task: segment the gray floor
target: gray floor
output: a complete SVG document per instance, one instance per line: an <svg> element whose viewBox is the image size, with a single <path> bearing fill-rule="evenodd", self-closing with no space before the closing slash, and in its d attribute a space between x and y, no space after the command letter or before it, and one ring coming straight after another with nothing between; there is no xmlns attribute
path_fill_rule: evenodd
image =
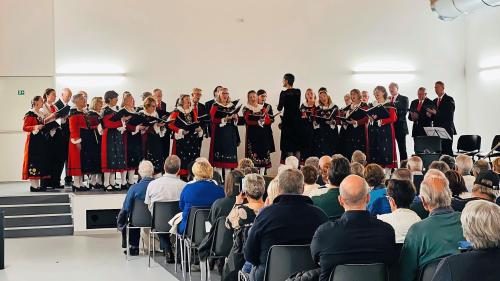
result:
<svg viewBox="0 0 500 281"><path fill-rule="evenodd" d="M0 281L25 281L29 280L44 281L61 281L65 280L72 281L104 281L113 280L126 281L149 280L161 280L165 281L178 280L157 263L152 263L152 267L148 269L147 264L147 256L135 257L130 261L126 261L120 247L120 235L101 235L97 236L75 236L5 239L6 255L6 270L0 270Z"/></svg>

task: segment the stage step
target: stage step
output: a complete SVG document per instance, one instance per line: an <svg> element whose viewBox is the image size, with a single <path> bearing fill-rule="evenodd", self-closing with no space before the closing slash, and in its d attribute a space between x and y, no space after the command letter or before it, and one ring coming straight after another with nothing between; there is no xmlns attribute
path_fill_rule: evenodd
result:
<svg viewBox="0 0 500 281"><path fill-rule="evenodd" d="M5 238L29 237L52 236L73 235L73 220L71 214L70 198L68 194L58 194L56 195L42 195L20 196L10 196L0 197L0 209L4 211L5 219Z"/></svg>

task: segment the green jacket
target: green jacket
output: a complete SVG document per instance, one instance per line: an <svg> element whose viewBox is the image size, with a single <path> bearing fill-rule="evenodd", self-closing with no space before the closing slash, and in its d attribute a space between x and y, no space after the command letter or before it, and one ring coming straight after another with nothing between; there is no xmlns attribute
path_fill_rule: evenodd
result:
<svg viewBox="0 0 500 281"><path fill-rule="evenodd" d="M338 200L338 196L340 195L339 188L330 188L326 193L318 196L313 196L311 199L313 200L313 204L321 209L326 213L328 217L335 217L340 216L344 213L344 209L340 204Z"/></svg>
<svg viewBox="0 0 500 281"><path fill-rule="evenodd" d="M451 208L439 208L434 210L430 213L429 217L411 226L406 236L404 244L401 251L400 264L401 281L414 281L418 276L418 272L420 268L435 259L450 255L459 253L459 242L464 240L460 219L461 213L453 211Z"/></svg>

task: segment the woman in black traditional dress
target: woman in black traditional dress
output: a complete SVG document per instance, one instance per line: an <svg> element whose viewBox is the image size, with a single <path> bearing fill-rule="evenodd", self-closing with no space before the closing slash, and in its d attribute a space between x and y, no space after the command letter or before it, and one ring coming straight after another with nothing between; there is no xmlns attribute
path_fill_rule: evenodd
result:
<svg viewBox="0 0 500 281"><path fill-rule="evenodd" d="M326 88L321 87L318 92L319 97L318 101L318 105L316 109L316 124L314 132L313 145L313 156L320 157L327 155L328 157L338 152L338 130L336 124L336 120L338 108L332 101L331 97L329 96Z"/></svg>
<svg viewBox="0 0 500 281"><path fill-rule="evenodd" d="M267 95L266 91L260 88L257 92L258 99L258 103L262 105L266 110L267 111L269 116L270 116L271 123L274 123L275 119L273 110L272 106L268 103L266 103ZM272 124L269 125L264 125L268 133L267 136L268 142L270 146L270 153L276 152L275 147L273 133L272 128Z"/></svg>
<svg viewBox="0 0 500 281"><path fill-rule="evenodd" d="M389 117L385 118L380 118L375 115L370 116L368 127L368 137L369 145L367 155L368 163L375 163L387 169L397 168L397 158L395 140L394 124L397 119L396 109L393 103L387 101L387 92L384 86L377 86L374 90L374 95L379 106L383 106L389 113Z"/></svg>
<svg viewBox="0 0 500 281"><path fill-rule="evenodd" d="M301 130L301 122L299 109L301 97L301 93L300 89L293 88L295 78L293 74L288 73L283 76L283 87L286 89L280 93L279 103L277 109L278 111L282 111L280 128L281 132L280 146L281 152L281 158L282 164L288 156L294 156L298 159L301 159L301 151L303 144L303 138L304 134Z"/></svg>
<svg viewBox="0 0 500 281"><path fill-rule="evenodd" d="M104 100L106 104L103 111L102 124L103 128L101 150L101 163L102 171L104 174L104 187L106 191L120 190L120 186L116 187L115 184L115 173L118 172L120 173L126 170L126 162L122 134L125 131L124 122L131 117L124 117L116 121L112 120L112 118L116 113L115 109L118 101L118 94L114 91L107 91L104 96Z"/></svg>
<svg viewBox="0 0 500 281"><path fill-rule="evenodd" d="M166 132L165 123L163 122L157 122L145 128L143 136L142 137L142 143L144 159L152 162L154 167L154 171L155 175L163 172L164 158L165 160L163 145L164 143L162 138L165 137ZM144 109L138 113L159 119L159 115L156 109L157 105L156 100L152 97L147 97L144 101Z"/></svg>
<svg viewBox="0 0 500 281"><path fill-rule="evenodd" d="M357 120L350 119L341 123L345 130L345 136L343 140L344 156L350 160L352 155L355 150L359 150L366 153L367 139L365 126L368 120L366 116L362 118ZM368 108L366 103L361 102L361 93L358 89L354 89L350 91L352 103L345 109L347 119L351 115L358 110Z"/></svg>
<svg viewBox="0 0 500 281"><path fill-rule="evenodd" d="M142 142L141 131L145 127L141 125L133 125L127 122L125 127L126 129L122 136L123 138L124 148L126 155L126 170L121 173L121 189L127 189L134 184L134 177L135 173L138 168L140 162L143 158L142 151ZM135 101L133 96L129 91L125 91L122 96L122 102L121 107L127 110L129 113L134 114L136 113L135 105Z"/></svg>
<svg viewBox="0 0 500 281"><path fill-rule="evenodd" d="M271 164L270 152L271 146L269 143L268 131L265 126L271 126L271 120L268 113L269 108L265 108L258 103L257 93L252 90L247 93L247 105L243 107L243 116L245 120L246 126L245 151L245 157L251 159L254 165L254 167L259 168L261 174L264 174L265 169L270 168Z"/></svg>
<svg viewBox="0 0 500 281"><path fill-rule="evenodd" d="M223 88L210 110L211 122L211 136L209 160L218 173L224 175L225 169L232 169L236 168L238 164L237 155L237 148L240 143L240 139L237 125L238 121L238 117L237 113L231 114L237 106L231 102L227 88Z"/></svg>
<svg viewBox="0 0 500 281"><path fill-rule="evenodd" d="M35 96L32 101L31 109L24 115L23 131L28 133L25 144L22 177L23 180L30 180L30 192L44 191L45 189L40 186L40 179L49 177L48 171L47 152L47 137L41 133L41 131L44 125L44 115L41 111L43 104L43 100L41 96Z"/></svg>
<svg viewBox="0 0 500 281"><path fill-rule="evenodd" d="M338 119L339 129L339 151L336 153L339 153L343 155L347 155L346 151L350 151L349 147L345 148L350 144L346 141L348 137L346 130L347 128L347 123L343 122L342 123L340 119ZM348 109L350 105L352 102L350 92L343 97L345 103L345 107L341 108L338 113L337 117L345 117Z"/></svg>
<svg viewBox="0 0 500 281"><path fill-rule="evenodd" d="M103 189L101 173L101 135L102 131L101 120L101 114L103 103L102 97L93 97L89 106L89 110L86 117L88 128L82 130L81 134L82 140L82 152L85 156L82 160L82 170L85 174L89 174L89 188Z"/></svg>
<svg viewBox="0 0 500 281"><path fill-rule="evenodd" d="M172 149L172 154L178 156L181 160L181 167L179 173L178 173L182 179L187 180L188 178L188 165L199 157L200 157L201 144L200 139L203 135L203 130L201 126L192 125L198 123L198 112L194 110L191 105L190 95L181 95L178 100L175 110L169 115L169 120L173 121L169 124L169 128L174 132L174 137Z"/></svg>
<svg viewBox="0 0 500 281"><path fill-rule="evenodd" d="M308 88L305 93L305 102L301 104L300 108L301 128L303 132L303 141L300 154L302 158L300 159L303 164L308 157L313 156L313 141L314 125L316 118L316 96L312 89Z"/></svg>

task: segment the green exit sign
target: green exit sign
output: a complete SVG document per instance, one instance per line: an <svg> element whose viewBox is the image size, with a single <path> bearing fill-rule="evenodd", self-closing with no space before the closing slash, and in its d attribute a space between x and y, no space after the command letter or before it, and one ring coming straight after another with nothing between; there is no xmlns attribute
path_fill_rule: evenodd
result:
<svg viewBox="0 0 500 281"><path fill-rule="evenodd" d="M24 96L25 95L25 91L23 90L18 90L17 94L19 95L17 96Z"/></svg>

